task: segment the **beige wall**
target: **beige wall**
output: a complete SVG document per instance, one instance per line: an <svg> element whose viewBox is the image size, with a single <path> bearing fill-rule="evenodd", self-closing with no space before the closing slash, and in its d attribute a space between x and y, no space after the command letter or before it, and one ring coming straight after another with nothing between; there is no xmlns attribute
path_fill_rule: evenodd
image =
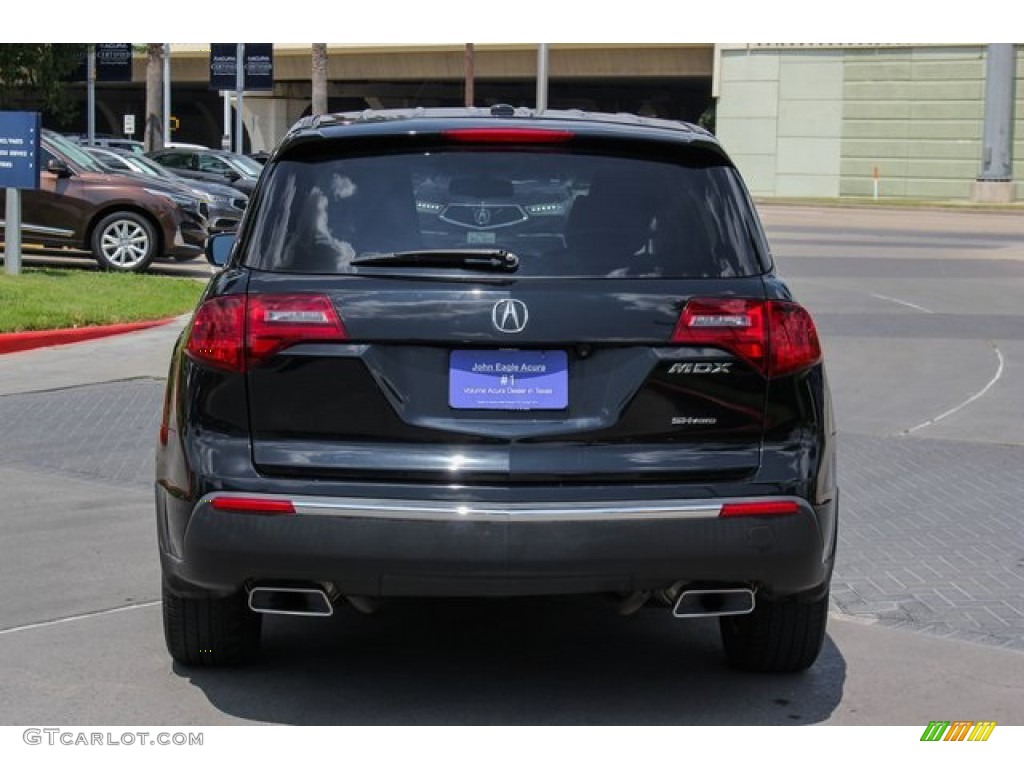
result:
<svg viewBox="0 0 1024 768"><path fill-rule="evenodd" d="M844 51L845 77L842 143L841 195L871 196L873 169L878 168L880 197L968 199L980 165L984 109L985 48L979 47L940 47Z"/></svg>
<svg viewBox="0 0 1024 768"><path fill-rule="evenodd" d="M1013 159L1013 177L1017 183L1017 200L1024 200L1024 46L1018 45L1016 49L1016 90Z"/></svg>
<svg viewBox="0 0 1024 768"><path fill-rule="evenodd" d="M719 98L716 117L716 133L745 176L753 194L767 196L831 197L839 195L841 109L843 94L843 71L841 59L826 51L792 51L746 49L723 51L719 72Z"/></svg>
<svg viewBox="0 0 1024 768"><path fill-rule="evenodd" d="M968 200L980 167L984 106L985 46L930 46L894 47L780 47L724 48L719 51L717 133L743 172L754 195L807 197L872 196L874 169L879 173L879 197ZM1017 47L1017 102L1015 126L1014 174L1020 200L1024 172L1024 46Z"/></svg>

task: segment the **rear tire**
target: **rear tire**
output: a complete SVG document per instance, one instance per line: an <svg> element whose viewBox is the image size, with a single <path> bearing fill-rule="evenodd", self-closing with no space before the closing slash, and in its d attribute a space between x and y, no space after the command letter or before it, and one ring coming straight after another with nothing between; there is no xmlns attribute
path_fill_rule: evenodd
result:
<svg viewBox="0 0 1024 768"><path fill-rule="evenodd" d="M211 597L199 598L178 596L164 585L163 590L163 614L165 641L170 655L177 661L188 666L211 667L237 665L252 661L258 654L261 629L261 615L253 612L248 608L244 592L224 597Z"/></svg>
<svg viewBox="0 0 1024 768"><path fill-rule="evenodd" d="M781 598L759 599L752 613L739 616L725 616L720 618L720 629L725 653L731 665L743 671L777 673L790 673L804 671L814 663L818 656L824 640L829 602L829 591L825 589L824 594L817 590L813 596L800 595Z"/></svg>

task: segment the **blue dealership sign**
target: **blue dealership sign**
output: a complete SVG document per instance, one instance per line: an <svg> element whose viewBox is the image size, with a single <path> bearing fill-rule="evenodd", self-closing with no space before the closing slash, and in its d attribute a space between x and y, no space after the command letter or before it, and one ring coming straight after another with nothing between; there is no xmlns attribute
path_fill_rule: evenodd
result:
<svg viewBox="0 0 1024 768"><path fill-rule="evenodd" d="M35 112L0 111L0 188L39 189L39 180L40 114Z"/></svg>

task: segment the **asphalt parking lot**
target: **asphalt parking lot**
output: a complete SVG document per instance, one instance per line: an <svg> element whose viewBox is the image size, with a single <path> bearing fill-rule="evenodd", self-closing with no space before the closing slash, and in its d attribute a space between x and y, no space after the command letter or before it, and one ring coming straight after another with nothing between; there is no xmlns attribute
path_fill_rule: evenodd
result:
<svg viewBox="0 0 1024 768"><path fill-rule="evenodd" d="M1019 512L1024 441L1024 214L960 214L948 211L840 212L774 207L764 217L781 267L796 295L811 308L823 335L840 430L843 546L833 584L833 601L842 613L931 633L1024 650L1024 529Z"/></svg>
<svg viewBox="0 0 1024 768"><path fill-rule="evenodd" d="M172 664L163 649L151 490L152 460L167 353L180 325L78 345L0 356L0 476L7 529L0 539L0 724L153 724L296 723L307 724L924 724L938 717L1024 725L1024 527L1019 511L1024 448L1024 215L919 210L877 211L770 206L762 211L782 275L814 314L823 337L840 430L841 540L827 645L817 665L802 676L743 676L725 668L713 620L680 623L652 610L621 618L599 599L396 602L374 618L344 612L329 620L268 620L264 663L244 670L193 671Z"/></svg>

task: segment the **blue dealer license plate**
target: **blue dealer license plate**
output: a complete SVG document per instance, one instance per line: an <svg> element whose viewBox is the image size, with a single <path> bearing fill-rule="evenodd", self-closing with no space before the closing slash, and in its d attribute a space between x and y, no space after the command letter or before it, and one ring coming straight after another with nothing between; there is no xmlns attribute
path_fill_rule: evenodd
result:
<svg viewBox="0 0 1024 768"><path fill-rule="evenodd" d="M457 350L450 354L449 405L456 409L526 410L557 410L568 406L568 383L567 354L562 351L502 350Z"/></svg>

